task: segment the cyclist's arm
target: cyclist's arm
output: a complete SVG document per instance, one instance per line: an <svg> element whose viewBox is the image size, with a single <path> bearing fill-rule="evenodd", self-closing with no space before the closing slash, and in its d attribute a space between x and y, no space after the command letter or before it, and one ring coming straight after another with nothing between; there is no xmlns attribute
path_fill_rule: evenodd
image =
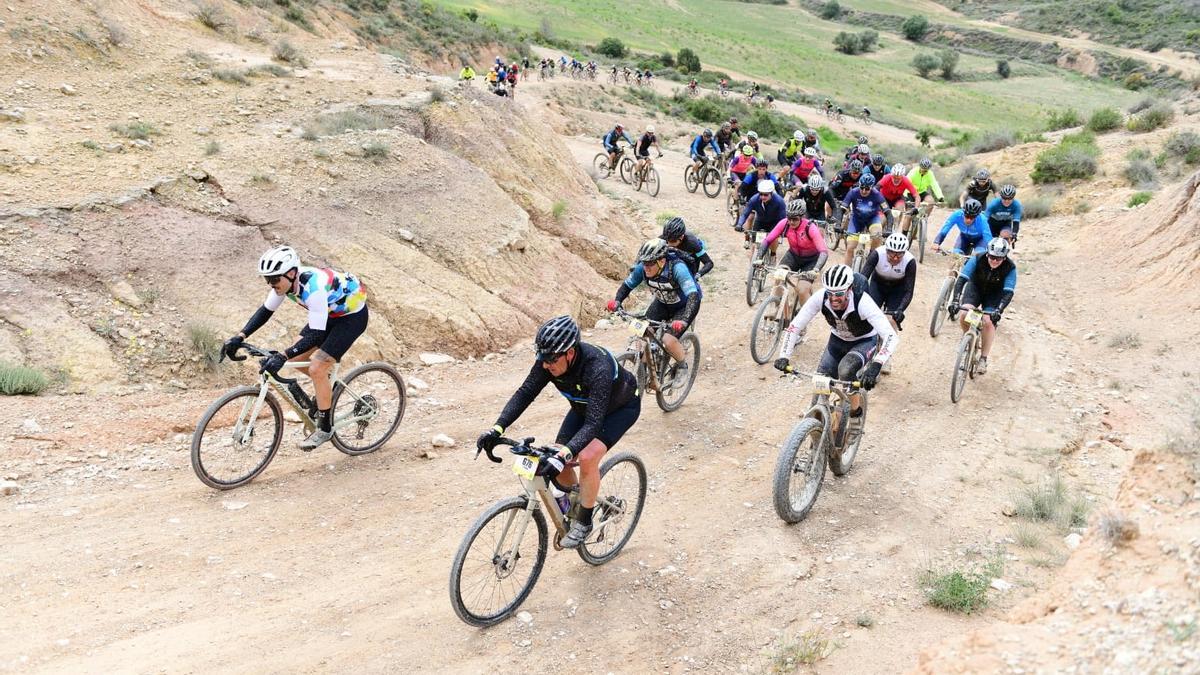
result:
<svg viewBox="0 0 1200 675"><path fill-rule="evenodd" d="M1017 236L1020 224L1023 217L1023 209L1020 203L1014 199L1012 215L1011 232L1013 237Z"/></svg>
<svg viewBox="0 0 1200 675"><path fill-rule="evenodd" d="M255 312L245 325L241 331L242 337L248 337L259 329L268 322L273 315L274 311L281 305L284 296L277 295L273 290L268 292L268 295L263 304Z"/></svg>
<svg viewBox="0 0 1200 675"><path fill-rule="evenodd" d="M936 177L931 170L929 173L930 178L929 181L930 188L935 198L939 201L944 201L944 196Z"/></svg>
<svg viewBox="0 0 1200 675"><path fill-rule="evenodd" d="M534 400L550 380L550 376L539 359L533 365L526 378L509 400L496 420L495 425L504 429L517 420Z"/></svg>
<svg viewBox="0 0 1200 675"><path fill-rule="evenodd" d="M787 226L787 219L785 218L777 222L777 223L763 240L760 246L760 253L765 255L768 248L772 244L780 237Z"/></svg>
<svg viewBox="0 0 1200 675"><path fill-rule="evenodd" d="M952 228L959 227L961 233L961 229L962 229L958 222L959 212L956 212L946 219L938 233L934 238L933 243L939 245L944 241Z"/></svg>
<svg viewBox="0 0 1200 675"><path fill-rule="evenodd" d="M903 189L901 192L901 197L906 192L911 195L915 201L920 199L919 192L911 180L904 176L902 185Z"/></svg>
<svg viewBox="0 0 1200 675"><path fill-rule="evenodd" d="M878 196L876 200L877 205L883 213L885 217L888 229L890 230L894 225L894 221L890 205L884 197L877 191Z"/></svg>
<svg viewBox="0 0 1200 675"><path fill-rule="evenodd" d="M693 141L689 149L689 151L692 157L697 157L700 153L700 149L702 142L702 137L697 136Z"/></svg>
<svg viewBox="0 0 1200 675"><path fill-rule="evenodd" d="M629 134L628 132L623 132L623 136L629 146L634 146L635 142Z"/></svg>
<svg viewBox="0 0 1200 675"><path fill-rule="evenodd" d="M864 293L858 305L857 310L861 318L869 322L879 334L879 340L873 361L882 365L886 363L898 346L899 338L886 316L869 294Z"/></svg>
<svg viewBox="0 0 1200 675"><path fill-rule="evenodd" d="M917 275L917 264L915 259L909 261L905 269L903 280L905 290L902 298L899 304L898 310L902 311L906 310L912 300L915 288L915 284Z"/></svg>
<svg viewBox="0 0 1200 675"><path fill-rule="evenodd" d="M719 155L721 151L716 142L714 138L709 141L708 145L712 148L715 153Z"/></svg>
<svg viewBox="0 0 1200 675"><path fill-rule="evenodd" d="M824 193L823 200L824 203L829 205L831 212L830 216L835 222L840 220L840 217L842 205L833 195L830 189L827 188Z"/></svg>
<svg viewBox="0 0 1200 675"><path fill-rule="evenodd" d="M879 255L878 250L872 249L868 254L863 264L862 270L862 274L869 279L871 278L875 271L879 261Z"/></svg>
<svg viewBox="0 0 1200 675"><path fill-rule="evenodd" d="M634 289L636 289L645 279L643 264L639 263L632 268L628 277L618 288L615 295L615 299L618 304L622 303Z"/></svg>
<svg viewBox="0 0 1200 675"><path fill-rule="evenodd" d="M676 260L673 266L672 274L686 300L686 305L682 319L688 326L694 320L699 310L701 298L698 285L687 267L682 261Z"/></svg>
<svg viewBox="0 0 1200 675"><path fill-rule="evenodd" d="M793 319L786 331L785 339L780 354L781 358L790 358L800 334L818 314L824 301L824 292L814 292L804 304Z"/></svg>
<svg viewBox="0 0 1200 675"><path fill-rule="evenodd" d="M748 200L741 213L734 227L743 226L745 222L752 210L754 205L754 200L753 197Z"/></svg>
<svg viewBox="0 0 1200 675"><path fill-rule="evenodd" d="M820 269L828 255L828 248L824 238L822 230L809 220L803 220L803 226L807 228L807 233L809 238L813 243L820 256L815 269Z"/></svg>

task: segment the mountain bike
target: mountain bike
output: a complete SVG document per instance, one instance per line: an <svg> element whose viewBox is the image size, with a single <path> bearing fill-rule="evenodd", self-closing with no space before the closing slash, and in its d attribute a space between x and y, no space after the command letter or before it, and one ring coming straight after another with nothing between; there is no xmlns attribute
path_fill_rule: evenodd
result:
<svg viewBox="0 0 1200 675"><path fill-rule="evenodd" d="M846 227L848 219L848 212L845 212L840 219L822 221L825 234L828 247L831 251L836 251L846 237Z"/></svg>
<svg viewBox="0 0 1200 675"><path fill-rule="evenodd" d="M729 88L725 85L719 85L719 92L720 96L725 97L729 95Z"/></svg>
<svg viewBox="0 0 1200 675"><path fill-rule="evenodd" d="M686 94L688 97L695 98L699 96L699 91L698 87L690 86L686 86Z"/></svg>
<svg viewBox="0 0 1200 675"><path fill-rule="evenodd" d="M924 259L927 238L928 224L928 218L935 205L931 201L918 206L916 215L914 215L910 223L908 235L909 239L909 250L918 249L918 262L923 263Z"/></svg>
<svg viewBox="0 0 1200 675"><path fill-rule="evenodd" d="M628 171L628 167L632 167L632 161L628 158L624 156L625 152L625 148L618 147L616 152L617 156L617 166L610 166L610 160L609 153L605 152L598 153L593 159L593 166L601 178L607 178L611 176L613 172L618 170L617 167L621 167L621 170ZM629 184L629 179L622 175L622 180ZM625 162L629 162L628 166Z"/></svg>
<svg viewBox="0 0 1200 675"><path fill-rule="evenodd" d="M782 335L801 306L799 283L804 282L812 283L816 277L817 271L794 272L785 267L780 266L771 271L769 276L774 281L774 287L769 295L760 305L753 320L750 339L750 349L752 358L758 365L769 363L779 346Z"/></svg>
<svg viewBox="0 0 1200 675"><path fill-rule="evenodd" d="M652 160L647 156L643 161L643 166L640 171L636 170L636 165L632 171L635 191L640 191L644 185L648 194L653 197L657 196L661 186L659 174L656 168L654 168ZM662 156L660 152L659 157Z"/></svg>
<svg viewBox="0 0 1200 675"><path fill-rule="evenodd" d="M726 208L728 214L730 218L730 225L735 226L746 203L746 199L743 196L732 178L728 178Z"/></svg>
<svg viewBox="0 0 1200 675"><path fill-rule="evenodd" d="M614 85L618 84L619 78L618 74L615 72L611 72L607 78L609 83Z"/></svg>
<svg viewBox="0 0 1200 675"><path fill-rule="evenodd" d="M717 197L721 190L722 184L721 173L716 167L718 160L714 157L708 157L697 171L694 162L688 165L684 174L685 186L689 192L695 193L698 187L703 186L704 194L711 198Z"/></svg>
<svg viewBox="0 0 1200 675"><path fill-rule="evenodd" d="M453 559L449 582L450 599L455 612L462 621L475 627L485 627L497 624L512 616L532 591L544 566L549 543L547 515L555 529L554 550L562 550L561 541L569 529L571 519L578 505L578 488L574 489L561 501L553 496L547 479L536 474L539 463L556 454L556 448L534 446L534 437L519 441L501 437L499 443L510 447L515 458L511 469L520 482L522 494L498 502L478 517L468 530ZM576 550L581 559L592 565L601 565L616 557L629 540L640 519L647 491L647 472L641 459L632 453L620 452L605 458L600 468L601 485L593 514L593 530ZM486 455L495 463L503 462L489 450ZM527 531L532 521L534 532Z"/></svg>
<svg viewBox="0 0 1200 675"><path fill-rule="evenodd" d="M942 283L933 310L929 330L931 337L937 337L948 315L948 308L956 281L959 273L969 256L961 253L943 251L941 255L953 256L954 263L948 271L947 276Z"/></svg>
<svg viewBox="0 0 1200 675"><path fill-rule="evenodd" d="M684 359L688 366L687 381L676 383L674 361L666 351L663 341L669 322L646 319L644 314L633 314L619 308L615 313L627 323L631 336L624 351L616 357L618 363L635 375L639 392L653 389L659 407L665 412L672 412L680 407L688 395L697 376L700 363L700 343L691 327L678 339L684 350Z"/></svg>
<svg viewBox="0 0 1200 675"><path fill-rule="evenodd" d="M765 237L768 232L752 229L748 233L750 237L749 243L751 251L751 255L747 272L745 294L747 305L753 307L756 303L760 294L764 289L769 270L776 267L778 260L777 253L769 248L764 257L757 244L760 239ZM754 264L761 259L763 264Z"/></svg>
<svg viewBox="0 0 1200 675"><path fill-rule="evenodd" d="M974 379L978 363L982 353L982 345L981 326L984 313L979 307L968 310L964 320L968 325L968 329L961 338L957 352L952 377L950 396L953 403L957 403L960 399L967 379Z"/></svg>
<svg viewBox="0 0 1200 675"><path fill-rule="evenodd" d="M209 487L226 490L242 486L257 477L273 459L281 444L284 428L284 418L280 398L298 415L307 435L315 431L316 403L300 386L297 380L261 372L257 386L242 386L231 390L212 403L202 416L194 431L191 446L191 464L198 478ZM406 409L406 387L400 375L391 365L379 361L359 365L343 378L338 373L340 365L335 363L330 378L332 384L333 446L347 455L366 455L384 445L397 430ZM238 355L242 350L257 358L268 358L272 352L245 343L229 359L242 362L248 357ZM283 368L297 369L309 366L310 361L288 361Z"/></svg>
<svg viewBox="0 0 1200 675"><path fill-rule="evenodd" d="M873 121L872 116L867 114L863 114L860 118L863 123L868 126L873 125Z"/></svg>
<svg viewBox="0 0 1200 675"><path fill-rule="evenodd" d="M859 381L843 381L815 374L793 373L789 366L788 373L800 377L811 377L813 401L805 415L794 427L781 449L773 476L773 500L777 515L787 523L798 523L807 516L819 495L827 464L836 476L843 476L850 470L861 444L867 413L867 392L861 390ZM861 416L856 418L850 416L852 395L861 396Z"/></svg>
<svg viewBox="0 0 1200 675"><path fill-rule="evenodd" d="M852 233L845 236L847 242L857 241L857 246L853 255L851 266L854 272L861 273L871 246L871 234L868 232Z"/></svg>

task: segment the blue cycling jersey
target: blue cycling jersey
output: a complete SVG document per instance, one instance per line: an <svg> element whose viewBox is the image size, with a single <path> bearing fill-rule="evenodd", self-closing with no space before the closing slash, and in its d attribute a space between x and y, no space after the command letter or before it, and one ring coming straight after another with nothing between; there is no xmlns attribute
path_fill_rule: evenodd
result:
<svg viewBox="0 0 1200 675"><path fill-rule="evenodd" d="M991 232L996 234L1005 229L1009 229L1015 235L1018 231L1023 212L1020 202L1014 198L1009 206L1005 206L1001 199L997 197L990 202L985 210L984 215L988 222Z"/></svg>
<svg viewBox="0 0 1200 675"><path fill-rule="evenodd" d="M629 134L623 130L619 134L615 128L603 137L603 144L606 149L613 150L617 149L617 142L623 137L631 147L636 143Z"/></svg>
<svg viewBox="0 0 1200 675"><path fill-rule="evenodd" d="M699 287L685 262L671 256L658 275L650 278L646 277L643 263L636 263L624 283L625 287L631 291L635 289L644 281L649 287L655 299L672 308L681 307L686 301L687 296L700 293Z"/></svg>
<svg viewBox="0 0 1200 675"><path fill-rule="evenodd" d="M742 185L748 187L756 187L758 182L761 180L770 180L778 186L781 182L775 175L768 171L765 175L761 176L756 171L747 173L742 181Z"/></svg>
<svg viewBox="0 0 1200 675"><path fill-rule="evenodd" d="M770 230L781 220L786 218L786 201L776 193L772 192L767 200L763 200L759 194L749 198L738 219L736 226L743 226L750 213L755 212L755 229L762 230Z"/></svg>
<svg viewBox="0 0 1200 675"><path fill-rule="evenodd" d="M889 208L886 200L878 190L873 188L868 195L862 196L860 188L852 188L843 199L843 206L849 209L850 215L849 228L851 233L857 232L870 225L880 221L880 211Z"/></svg>
<svg viewBox="0 0 1200 675"><path fill-rule="evenodd" d="M960 251L968 253L979 252L986 249L986 243L990 235L990 231L986 229L986 220L981 216L976 216L971 224L966 223L964 212L960 209L951 214L947 219L934 239L934 243L940 245L945 239L952 228L957 228L959 236L956 248ZM972 251L967 251L967 246L972 246Z"/></svg>
<svg viewBox="0 0 1200 675"><path fill-rule="evenodd" d="M703 135L698 135L693 141L690 147L690 153L693 157L698 155L702 157L710 146L717 155L721 154L714 138L710 138L708 142L704 142Z"/></svg>

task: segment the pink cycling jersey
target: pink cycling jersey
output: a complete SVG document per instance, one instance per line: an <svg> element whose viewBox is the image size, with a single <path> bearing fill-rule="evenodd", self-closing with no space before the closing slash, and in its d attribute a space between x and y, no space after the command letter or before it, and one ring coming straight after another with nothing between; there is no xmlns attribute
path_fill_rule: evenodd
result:
<svg viewBox="0 0 1200 675"><path fill-rule="evenodd" d="M803 258L815 256L821 253L829 253L820 229L810 221L802 218L800 225L796 227L788 228L788 220L784 218L778 222L764 240L764 245L768 246L772 244L786 231L786 236L790 250L797 256Z"/></svg>

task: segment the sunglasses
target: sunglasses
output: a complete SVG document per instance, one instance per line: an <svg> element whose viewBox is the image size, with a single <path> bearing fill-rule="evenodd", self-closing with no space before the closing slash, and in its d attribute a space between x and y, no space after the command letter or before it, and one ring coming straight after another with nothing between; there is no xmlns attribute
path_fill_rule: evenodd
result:
<svg viewBox="0 0 1200 675"><path fill-rule="evenodd" d="M564 353L556 353L558 354L543 355L540 357L543 362L550 364L555 364L567 354Z"/></svg>
<svg viewBox="0 0 1200 675"><path fill-rule="evenodd" d="M994 256L988 253L987 257L989 261L1000 262L1004 260L1006 258L998 256Z"/></svg>
<svg viewBox="0 0 1200 675"><path fill-rule="evenodd" d="M849 293L849 289L838 291L826 290L826 295L832 298L841 298L846 297Z"/></svg>
<svg viewBox="0 0 1200 675"><path fill-rule="evenodd" d="M272 287L278 284L280 280L284 278L283 275L269 275L265 277L267 285L272 286Z"/></svg>

